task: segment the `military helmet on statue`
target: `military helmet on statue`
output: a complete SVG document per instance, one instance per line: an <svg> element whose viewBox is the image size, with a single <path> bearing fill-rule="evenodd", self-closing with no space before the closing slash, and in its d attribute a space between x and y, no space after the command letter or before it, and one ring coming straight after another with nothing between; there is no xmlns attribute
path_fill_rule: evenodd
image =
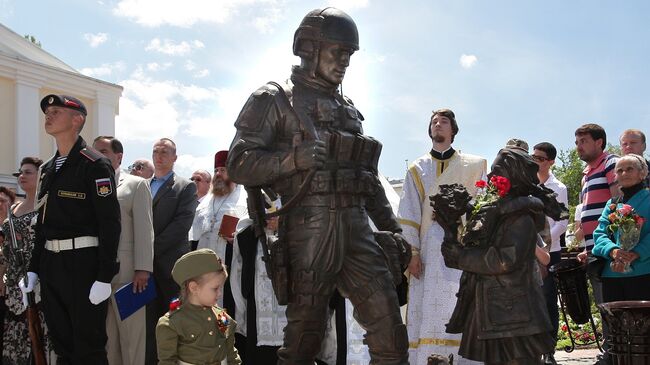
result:
<svg viewBox="0 0 650 365"><path fill-rule="evenodd" d="M342 11L333 7L329 7L324 9L316 9L311 11L304 17L294 35L293 52L296 56L303 58L312 59L317 56L320 46L320 42L325 41L341 44L351 47L355 51L359 49L359 40L358 31L355 23L349 15Z"/></svg>

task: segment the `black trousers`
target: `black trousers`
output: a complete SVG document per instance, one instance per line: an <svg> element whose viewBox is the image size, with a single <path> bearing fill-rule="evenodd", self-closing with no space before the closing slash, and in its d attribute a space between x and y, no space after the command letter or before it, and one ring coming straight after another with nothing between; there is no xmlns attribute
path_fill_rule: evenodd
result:
<svg viewBox="0 0 650 365"><path fill-rule="evenodd" d="M542 288L544 293L547 309L552 326L552 336L557 342L557 336L559 324L559 313L558 304L557 287L554 276L555 275L549 274L543 281L543 286ZM553 265L561 261L561 251L560 251L550 253L550 261L548 267L549 268Z"/></svg>
<svg viewBox="0 0 650 365"><path fill-rule="evenodd" d="M90 302L89 297L90 289L97 276L97 264L98 260L97 249L95 247L64 251L56 253L45 249L41 258L40 274L42 306L51 341L58 358L57 365L108 365L105 347L107 342L106 327L107 301L95 305Z"/></svg>
<svg viewBox="0 0 650 365"><path fill-rule="evenodd" d="M650 274L623 278L610 278L602 277L603 295L603 302L636 300L650 300Z"/></svg>

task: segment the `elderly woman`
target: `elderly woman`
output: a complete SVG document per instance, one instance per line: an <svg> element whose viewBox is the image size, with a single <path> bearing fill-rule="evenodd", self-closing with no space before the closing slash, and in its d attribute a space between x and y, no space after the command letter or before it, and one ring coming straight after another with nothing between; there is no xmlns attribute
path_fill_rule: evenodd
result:
<svg viewBox="0 0 650 365"><path fill-rule="evenodd" d="M506 147L500 151L492 166L489 176L498 182L499 196L496 202L485 205L469 219L460 242L454 240L454 235L447 236L441 247L446 266L463 270L456 307L447 327L447 333L462 333L459 353L462 357L492 365L502 364L515 365L540 364L541 355L552 352L554 345L549 318L541 288L536 279L536 264L535 254L538 232L543 229L547 215L557 220L566 215L566 208L555 200L553 192L539 185L537 174L538 166L524 150ZM505 177L510 184L503 183Z"/></svg>
<svg viewBox="0 0 650 365"><path fill-rule="evenodd" d="M592 250L593 254L607 259L609 264L605 266L602 272L603 298L605 302L628 300L650 300L650 224L648 220L650 216L650 191L644 188L644 181L648 173L648 166L640 155L630 154L619 159L615 167L616 178L623 193L623 197L610 199L607 203L599 220L599 224L594 233L595 244ZM622 249L608 228L610 224L609 215L624 204L630 205L645 221L641 227L639 242L630 252ZM625 272L626 263L631 265L631 271Z"/></svg>
<svg viewBox="0 0 650 365"><path fill-rule="evenodd" d="M4 323L4 347L2 357L2 364L21 365L31 365L31 346L22 293L18 286L18 282L26 273L27 264L30 260L35 238L34 227L38 212L34 210L34 206L39 166L43 163L40 159L33 157L22 158L19 171L13 175L18 177L18 184L26 193L26 199L12 206L10 218L13 224L14 234L10 230L9 219L3 223L2 229L6 236L3 251L3 261L6 266L6 293L5 300L8 310ZM46 334L45 324L41 313L41 326ZM37 303L40 299L39 290L35 288ZM45 347L47 354L49 346L46 342ZM12 242L15 235L16 242Z"/></svg>

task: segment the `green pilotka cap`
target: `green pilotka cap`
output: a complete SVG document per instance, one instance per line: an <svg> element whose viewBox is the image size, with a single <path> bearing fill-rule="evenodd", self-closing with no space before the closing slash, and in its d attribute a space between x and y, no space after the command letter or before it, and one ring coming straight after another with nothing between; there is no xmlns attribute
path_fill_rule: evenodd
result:
<svg viewBox="0 0 650 365"><path fill-rule="evenodd" d="M221 259L213 250L205 248L206 249L200 249L185 254L176 261L172 270L172 276L175 282L181 285L188 280L210 272L220 272L224 270L224 267Z"/></svg>

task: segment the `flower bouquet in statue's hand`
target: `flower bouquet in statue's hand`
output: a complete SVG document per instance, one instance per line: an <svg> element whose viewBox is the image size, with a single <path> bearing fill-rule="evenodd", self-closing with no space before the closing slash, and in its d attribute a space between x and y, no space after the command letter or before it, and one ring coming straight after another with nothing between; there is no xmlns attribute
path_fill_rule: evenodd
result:
<svg viewBox="0 0 650 365"><path fill-rule="evenodd" d="M609 223L607 229L611 234L617 245L623 250L629 252L638 244L640 237L641 229L646 219L641 217L632 206L625 204L610 204L609 208L611 212L608 217ZM628 273L632 271L629 262L626 262L624 272Z"/></svg>
<svg viewBox="0 0 650 365"><path fill-rule="evenodd" d="M431 206L433 207L433 219L442 227L445 232L445 240L458 240L458 233L461 222L461 217L471 211L472 207L470 203L472 198L463 185L455 183L447 185L440 185L438 194L429 197Z"/></svg>
<svg viewBox="0 0 650 365"><path fill-rule="evenodd" d="M461 241L464 246L477 246L482 242L487 239L493 230L498 212L497 204L499 200L507 195L511 188L511 184L507 177L493 175L488 182L481 180L477 181L475 185L479 190L472 209L470 217L463 228L461 235Z"/></svg>

